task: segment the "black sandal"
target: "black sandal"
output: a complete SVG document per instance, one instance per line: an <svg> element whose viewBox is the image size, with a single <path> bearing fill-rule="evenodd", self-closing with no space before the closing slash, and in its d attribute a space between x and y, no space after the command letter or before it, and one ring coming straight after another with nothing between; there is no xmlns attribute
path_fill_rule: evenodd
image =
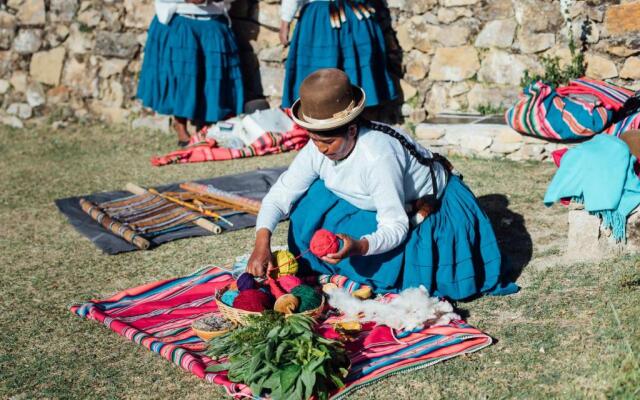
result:
<svg viewBox="0 0 640 400"><path fill-rule="evenodd" d="M188 146L189 144L189 140L185 141L180 141L180 140L178 142L177 141L178 147L183 148Z"/></svg>

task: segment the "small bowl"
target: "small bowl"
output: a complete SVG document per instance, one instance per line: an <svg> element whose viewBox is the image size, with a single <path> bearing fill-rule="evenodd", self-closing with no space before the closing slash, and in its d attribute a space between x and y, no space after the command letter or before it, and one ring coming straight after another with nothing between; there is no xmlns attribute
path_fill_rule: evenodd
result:
<svg viewBox="0 0 640 400"><path fill-rule="evenodd" d="M229 332L237 327L237 323L232 322L233 326L231 328L218 330L208 330L198 329L193 326L196 321L191 325L191 328L198 337L204 341L209 341L214 338L222 335Z"/></svg>

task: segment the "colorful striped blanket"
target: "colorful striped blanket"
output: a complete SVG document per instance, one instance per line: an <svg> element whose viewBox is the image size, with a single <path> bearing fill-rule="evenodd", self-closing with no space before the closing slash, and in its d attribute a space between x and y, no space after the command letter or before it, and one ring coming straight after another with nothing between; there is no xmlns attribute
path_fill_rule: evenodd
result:
<svg viewBox="0 0 640 400"><path fill-rule="evenodd" d="M586 78L572 80L569 85L555 89L544 83L539 81L525 88L516 104L505 113L506 123L521 134L559 141L570 141L584 139L599 133L603 133L618 136L629 129L637 129L640 124L640 111L621 120L615 120L616 112L633 93L632 91L603 81Z"/></svg>
<svg viewBox="0 0 640 400"><path fill-rule="evenodd" d="M208 382L223 386L229 395L235 397L254 397L246 385L230 382L225 373L212 373L206 371L207 366L216 362L204 355L206 344L197 337L190 328L191 323L200 317L217 312L214 296L215 291L228 285L232 280L231 272L215 267L209 267L190 275L152 283L123 291L103 300L96 300L71 307L71 311L81 317L98 321L125 338L139 344ZM354 390L390 375L426 367L456 356L477 351L492 344L492 338L462 321L458 321L448 325L436 326L410 332L397 333L384 326L366 326L356 340L347 347L352 364L347 380L347 386L332 395L334 399L343 397ZM329 321L325 321L319 330L329 338L335 333Z"/></svg>
<svg viewBox="0 0 640 400"><path fill-rule="evenodd" d="M249 146L238 149L219 147L216 141L206 137L206 129L191 137L189 145L184 149L175 151L162 156L154 156L151 160L152 165L157 166L179 163L191 163L211 161L219 161L281 153L293 150L299 150L307 143L309 138L307 131L296 125L293 130L285 133L273 133L269 132L265 133L259 137Z"/></svg>

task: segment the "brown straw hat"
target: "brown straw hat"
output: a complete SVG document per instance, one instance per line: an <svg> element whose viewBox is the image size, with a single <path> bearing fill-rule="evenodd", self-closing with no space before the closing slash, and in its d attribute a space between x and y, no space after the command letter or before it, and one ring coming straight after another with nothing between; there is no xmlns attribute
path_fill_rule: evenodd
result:
<svg viewBox="0 0 640 400"><path fill-rule="evenodd" d="M631 153L638 159L640 159L640 130L630 130L620 135L620 139L621 139L627 144L629 148Z"/></svg>
<svg viewBox="0 0 640 400"><path fill-rule="evenodd" d="M361 88L351 84L348 77L343 71L333 68L319 70L307 76L303 81L299 89L300 97L292 106L292 112L293 120L299 125L311 131L327 131L343 126L349 123L362 113L365 105L365 93Z"/></svg>

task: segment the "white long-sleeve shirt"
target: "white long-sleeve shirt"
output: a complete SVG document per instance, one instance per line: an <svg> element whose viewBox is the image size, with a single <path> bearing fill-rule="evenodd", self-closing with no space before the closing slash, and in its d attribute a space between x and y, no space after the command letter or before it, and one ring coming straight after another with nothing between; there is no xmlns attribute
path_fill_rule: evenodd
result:
<svg viewBox="0 0 640 400"><path fill-rule="evenodd" d="M304 5L316 1L329 1L327 0L282 0L280 14L282 20L288 22L292 21L295 16L297 11Z"/></svg>
<svg viewBox="0 0 640 400"><path fill-rule="evenodd" d="M155 10L158 21L164 24L168 24L174 14L199 15L217 15L221 14L226 15L231 5L234 0L214 1L208 1L202 4L196 4L186 3L185 0L155 0Z"/></svg>
<svg viewBox="0 0 640 400"><path fill-rule="evenodd" d="M288 169L279 178L262 201L262 205L257 219L256 230L265 228L272 232L282 217L288 215L292 206L307 190L316 179L322 179L326 187L338 196L359 208L376 212L377 231L362 237L369 241L368 255L384 253L400 245L406 237L409 229L409 220L405 210L405 204L432 193L432 179L428 167L421 164L406 150L398 140L382 132L361 127L355 147L347 158L338 162L333 161L323 155L311 141L298 154ZM434 162L434 172L437 180L438 198L442 195L446 181L446 173L441 165ZM416 145L419 152L430 158L432 153L414 142L412 138L403 133L408 140Z"/></svg>

